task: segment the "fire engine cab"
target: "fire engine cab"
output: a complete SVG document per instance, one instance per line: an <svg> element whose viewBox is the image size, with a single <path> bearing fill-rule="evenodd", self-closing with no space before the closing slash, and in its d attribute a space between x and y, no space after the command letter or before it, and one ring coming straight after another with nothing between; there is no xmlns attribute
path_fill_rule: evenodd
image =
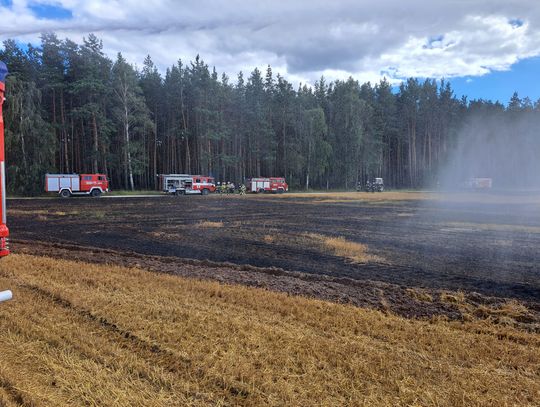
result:
<svg viewBox="0 0 540 407"><path fill-rule="evenodd" d="M213 177L197 175L183 174L162 174L159 176L160 182L160 189L164 192L171 194L178 195L198 194L207 195L216 190L215 182Z"/></svg>
<svg viewBox="0 0 540 407"><path fill-rule="evenodd" d="M283 193L288 191L288 186L284 178L274 177L269 178L252 178L247 180L247 190L250 192L261 193L268 192L279 193Z"/></svg>
<svg viewBox="0 0 540 407"><path fill-rule="evenodd" d="M75 195L87 195L95 197L99 197L101 194L109 191L109 185L107 177L105 174L46 174L45 179L45 192L57 192L61 197L66 198Z"/></svg>

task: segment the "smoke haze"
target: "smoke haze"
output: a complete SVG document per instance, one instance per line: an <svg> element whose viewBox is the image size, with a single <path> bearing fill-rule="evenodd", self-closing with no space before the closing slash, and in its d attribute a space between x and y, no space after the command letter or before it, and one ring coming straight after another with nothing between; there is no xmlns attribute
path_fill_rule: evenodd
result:
<svg viewBox="0 0 540 407"><path fill-rule="evenodd" d="M504 112L473 112L456 136L455 145L450 147L449 159L441 168L439 172L439 184L444 189L453 189L464 186L469 179L477 177L482 178L493 178L493 189L535 189L540 188L540 122L539 113L535 110L514 112L510 111Z"/></svg>

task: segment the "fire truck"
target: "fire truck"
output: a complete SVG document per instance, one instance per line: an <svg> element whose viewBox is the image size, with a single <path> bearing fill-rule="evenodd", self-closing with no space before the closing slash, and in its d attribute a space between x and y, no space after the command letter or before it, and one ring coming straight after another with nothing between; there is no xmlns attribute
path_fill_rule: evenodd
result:
<svg viewBox="0 0 540 407"><path fill-rule="evenodd" d="M56 192L63 198L67 198L78 195L86 195L94 197L99 197L101 194L109 191L109 183L106 174L45 174L45 192Z"/></svg>
<svg viewBox="0 0 540 407"><path fill-rule="evenodd" d="M492 178L470 178L467 183L467 187L470 189L475 190L488 190L492 188Z"/></svg>
<svg viewBox="0 0 540 407"><path fill-rule="evenodd" d="M2 113L2 106L4 101L5 87L5 78L8 72L6 65L0 61L0 202L1 200L0 209L0 258L9 255L8 241L9 231L6 224L6 194L5 171L4 140L4 125ZM12 299L12 293L10 290L0 291L0 302Z"/></svg>
<svg viewBox="0 0 540 407"><path fill-rule="evenodd" d="M216 185L213 177L207 176L184 174L160 174L159 179L160 189L164 192L175 195L183 195L196 194L207 195L212 192L216 192Z"/></svg>
<svg viewBox="0 0 540 407"><path fill-rule="evenodd" d="M277 193L283 193L288 191L288 186L284 178L274 177L269 178L252 178L247 180L247 191L251 192L260 193L268 192Z"/></svg>

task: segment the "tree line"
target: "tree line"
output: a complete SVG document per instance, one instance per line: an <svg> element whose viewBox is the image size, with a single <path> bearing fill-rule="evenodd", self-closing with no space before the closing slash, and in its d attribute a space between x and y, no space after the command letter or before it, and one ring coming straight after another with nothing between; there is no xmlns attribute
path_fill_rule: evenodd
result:
<svg viewBox="0 0 540 407"><path fill-rule="evenodd" d="M42 34L40 46L21 46L14 40L4 41L0 56L9 68L5 109L8 190L15 193L30 194L42 192L44 174L48 172L77 173L106 172L114 189L156 189L158 173L187 173L213 175L217 180L241 182L252 176L283 176L293 188L351 188L369 177L382 176L389 187L414 188L437 182L438 170L456 146L464 125L478 112L495 116L537 114L540 106L514 94L507 108L498 102L456 98L449 82L409 78L395 90L385 78L376 84L360 83L352 78L328 83L323 77L312 86L294 86L268 66L265 72L255 69L247 76L241 71L234 80L210 67L198 56L190 63L179 61L161 74L148 55L141 69L129 64L120 52L114 61L104 54L102 41L91 33L80 45L68 39L61 40L53 33Z"/></svg>

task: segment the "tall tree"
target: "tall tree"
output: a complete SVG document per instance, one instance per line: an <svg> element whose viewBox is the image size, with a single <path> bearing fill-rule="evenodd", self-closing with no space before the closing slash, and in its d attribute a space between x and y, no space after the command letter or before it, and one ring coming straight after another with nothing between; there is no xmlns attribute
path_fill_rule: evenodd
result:
<svg viewBox="0 0 540 407"><path fill-rule="evenodd" d="M124 181L124 187L135 190L134 177L134 169L139 173L142 169L141 164L145 158L140 156L140 145L135 142L145 131L149 127L154 127L150 118L150 114L143 97L136 73L132 66L126 62L121 53L118 53L117 58L112 68L112 88L117 102L114 111L117 124L119 130L118 133L122 135L122 149Z"/></svg>

